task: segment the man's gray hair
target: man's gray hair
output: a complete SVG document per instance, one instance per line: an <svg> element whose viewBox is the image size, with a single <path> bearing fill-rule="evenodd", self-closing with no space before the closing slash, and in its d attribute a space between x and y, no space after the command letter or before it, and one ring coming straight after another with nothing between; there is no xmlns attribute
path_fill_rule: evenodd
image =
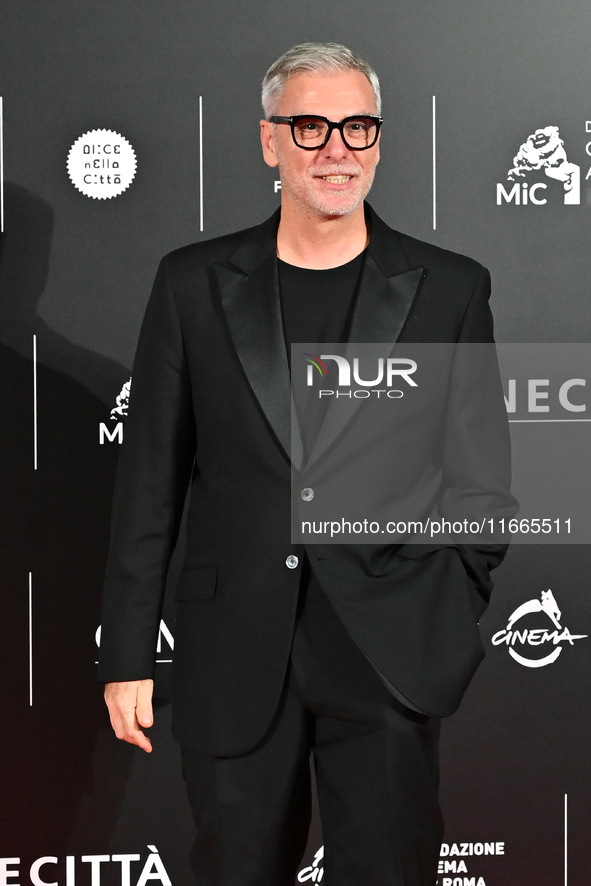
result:
<svg viewBox="0 0 591 886"><path fill-rule="evenodd" d="M290 76L301 73L315 73L336 74L344 71L353 70L363 73L367 78L373 90L378 116L381 112L381 100L379 80L374 70L362 59L344 46L336 43L314 43L310 42L294 46L277 59L271 66L264 77L262 85L262 102L265 118L269 119L276 111L277 105L286 85L287 80Z"/></svg>

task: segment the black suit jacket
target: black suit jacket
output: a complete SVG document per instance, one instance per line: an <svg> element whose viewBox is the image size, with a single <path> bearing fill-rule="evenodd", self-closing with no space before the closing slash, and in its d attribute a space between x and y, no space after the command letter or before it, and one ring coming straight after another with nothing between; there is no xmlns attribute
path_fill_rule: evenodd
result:
<svg viewBox="0 0 591 886"><path fill-rule="evenodd" d="M442 715L452 713L483 654L477 624L491 589L489 570L501 562L506 546L391 545L295 545L290 542L290 379L281 318L276 253L278 213L258 227L177 250L161 261L139 340L113 512L112 539L105 587L99 678L108 681L151 677L165 580L189 483L191 488L185 559L177 590L173 694L173 726L180 743L216 755L240 755L260 740L277 707L289 656L302 566L305 555L349 633L382 676L419 710ZM350 340L360 342L492 342L489 273L476 262L392 231L367 207L371 236L351 326ZM499 482L505 495L509 478L509 464ZM295 570L285 564L292 554L300 561Z"/></svg>

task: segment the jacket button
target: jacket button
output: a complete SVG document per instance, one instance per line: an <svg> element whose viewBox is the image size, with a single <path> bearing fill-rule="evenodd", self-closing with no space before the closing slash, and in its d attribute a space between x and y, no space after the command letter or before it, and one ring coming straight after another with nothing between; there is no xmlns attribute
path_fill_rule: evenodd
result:
<svg viewBox="0 0 591 886"><path fill-rule="evenodd" d="M298 557L294 555L289 555L286 559L285 563L288 568L293 569L297 568L299 561Z"/></svg>
<svg viewBox="0 0 591 886"><path fill-rule="evenodd" d="M303 501L311 501L314 497L315 494L313 489L309 487L303 488L300 493L300 496Z"/></svg>

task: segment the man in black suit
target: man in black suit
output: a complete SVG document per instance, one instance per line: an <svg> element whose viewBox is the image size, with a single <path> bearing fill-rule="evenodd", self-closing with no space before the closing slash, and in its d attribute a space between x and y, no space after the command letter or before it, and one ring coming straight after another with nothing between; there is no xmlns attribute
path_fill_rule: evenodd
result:
<svg viewBox="0 0 591 886"><path fill-rule="evenodd" d="M183 769L197 826L193 860L198 886L291 886L305 845L310 813L309 754L314 756L325 847L325 875L332 886L434 886L442 829L437 797L439 716L453 712L483 654L476 625L491 590L489 571L504 557L504 545L429 544L335 545L294 544L290 540L291 492L289 342L492 342L488 272L475 262L391 231L364 202L379 159L380 103L378 79L366 63L337 44L305 44L291 49L271 67L263 83L262 149L265 162L280 169L282 211L255 228L177 250L162 261L140 335L114 508L113 536L106 582L100 672L116 736L148 751L154 652L165 580L188 485L191 491L184 565L177 589L173 697L174 732L182 748ZM485 495L507 505L508 466L469 480ZM446 483L443 466L438 475L438 496ZM304 485L300 501L310 500L314 492ZM477 391L470 407L483 412Z"/></svg>

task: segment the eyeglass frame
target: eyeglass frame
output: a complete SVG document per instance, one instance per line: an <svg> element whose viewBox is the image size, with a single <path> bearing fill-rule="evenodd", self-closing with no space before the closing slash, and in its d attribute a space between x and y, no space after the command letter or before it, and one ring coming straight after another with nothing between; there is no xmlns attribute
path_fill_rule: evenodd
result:
<svg viewBox="0 0 591 886"><path fill-rule="evenodd" d="M359 114L347 116L338 122L334 122L323 116L310 114L301 114L290 116L280 116L274 115L269 118L269 122L276 124L279 123L285 123L290 125L291 132L294 143L297 147L307 151L318 150L324 147L328 142L334 129L338 129L344 144L349 150L359 151L366 150L374 146L377 142L383 119L381 116L366 114ZM375 122L376 128L375 139L371 144L362 146L353 146L348 143L344 134L344 127L347 122L361 118L369 119ZM314 146L306 146L301 144L296 140L295 131L295 126L299 120L310 118L325 122L328 127L326 137L322 143Z"/></svg>

